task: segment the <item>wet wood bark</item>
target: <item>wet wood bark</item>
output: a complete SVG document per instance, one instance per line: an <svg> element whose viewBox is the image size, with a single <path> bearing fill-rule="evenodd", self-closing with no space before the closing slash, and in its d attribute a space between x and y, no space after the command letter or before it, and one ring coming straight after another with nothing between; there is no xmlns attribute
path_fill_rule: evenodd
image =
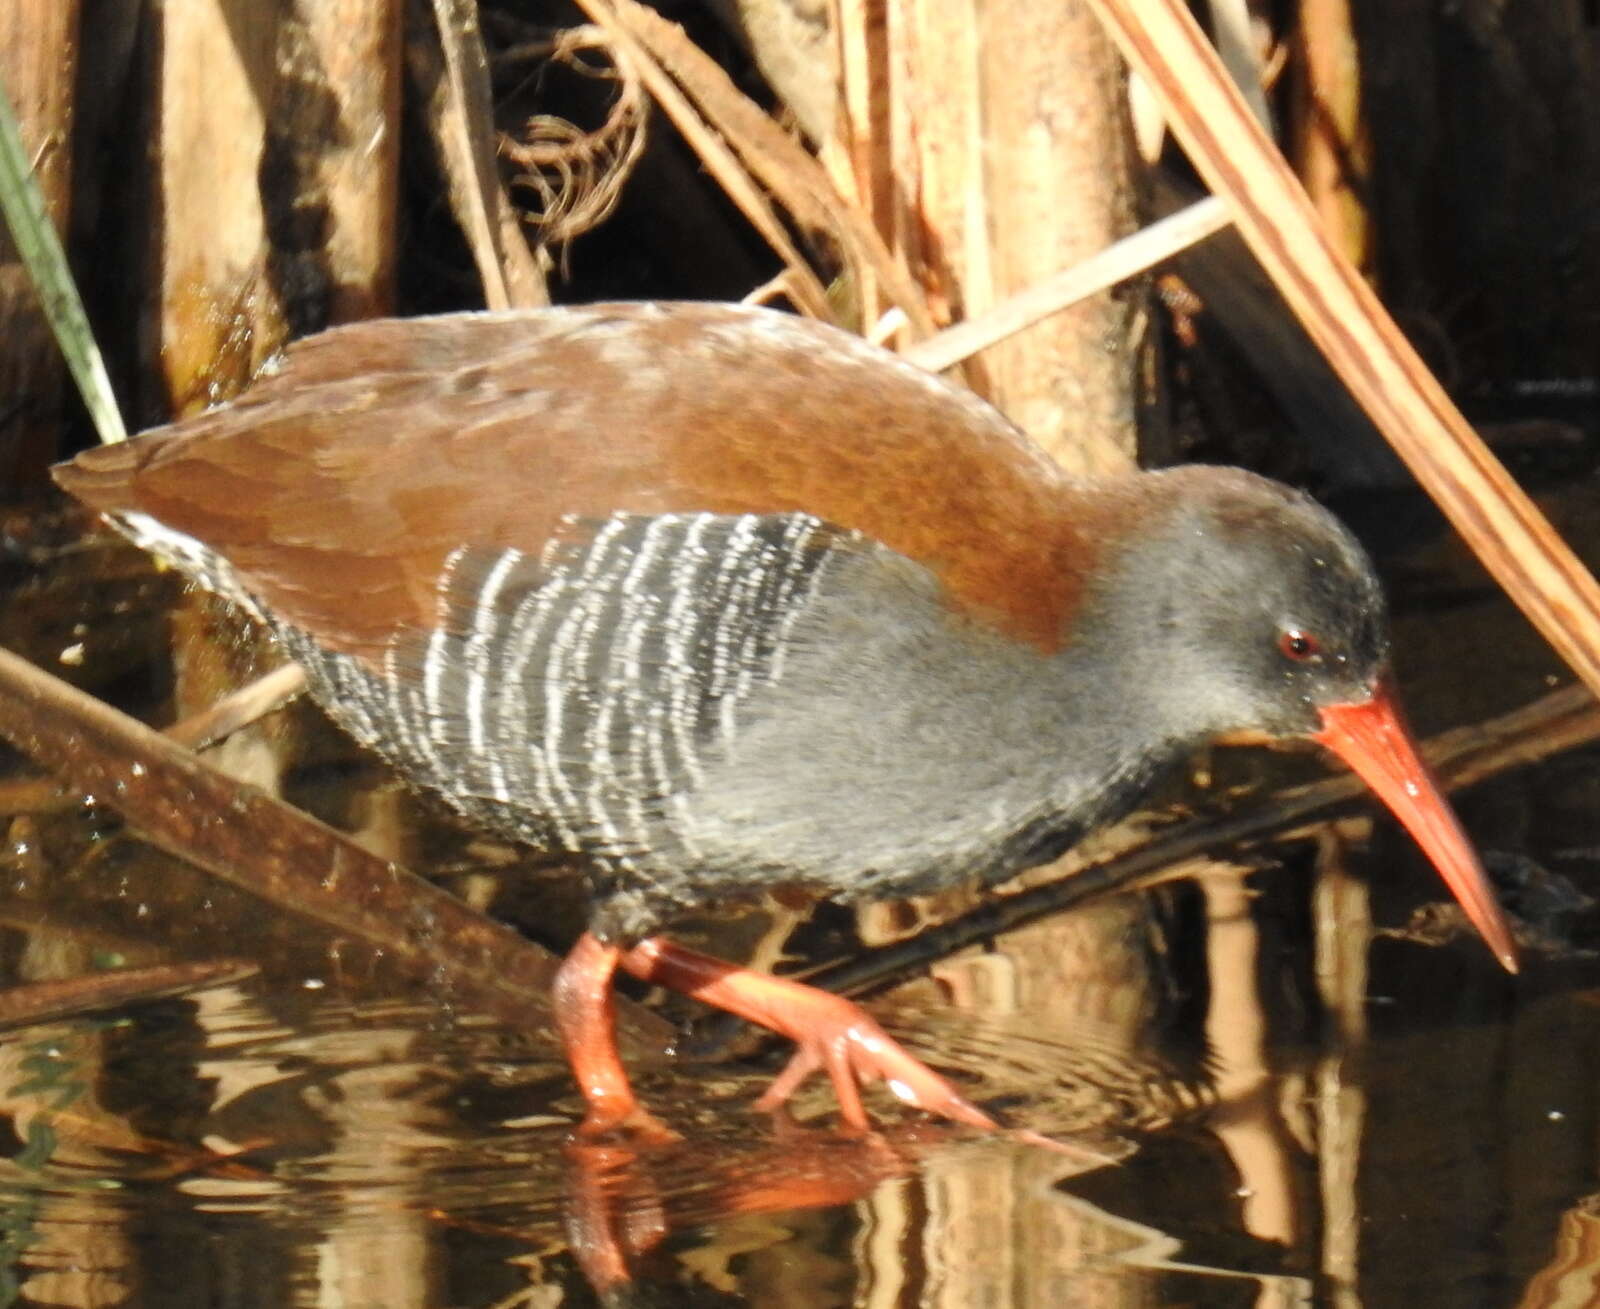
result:
<svg viewBox="0 0 1600 1309"><path fill-rule="evenodd" d="M1076 1L1043 7L1020 0L890 0L878 42L870 5L863 7L863 32L843 34L844 49L863 52L844 63L856 189L920 276L936 316L946 323L984 311L1005 297L1107 246L1136 226L1133 163L1120 64L1093 15ZM1135 316L1127 297L1105 293L985 352L967 374L972 382L1067 467L1086 473L1130 468L1137 443L1132 341Z"/></svg>
<svg viewBox="0 0 1600 1309"><path fill-rule="evenodd" d="M1296 93L1292 127L1293 155L1301 180L1328 233L1349 260L1364 273L1371 273L1373 240L1370 184L1371 154L1361 82L1361 54L1353 21L1352 0L1302 0L1297 29Z"/></svg>
<svg viewBox="0 0 1600 1309"><path fill-rule="evenodd" d="M397 0L160 0L152 6L148 50L155 152L146 253L154 329L144 344L148 365L160 378L172 412L186 414L235 394L286 340L340 321L387 312L392 306L399 125L400 18Z"/></svg>

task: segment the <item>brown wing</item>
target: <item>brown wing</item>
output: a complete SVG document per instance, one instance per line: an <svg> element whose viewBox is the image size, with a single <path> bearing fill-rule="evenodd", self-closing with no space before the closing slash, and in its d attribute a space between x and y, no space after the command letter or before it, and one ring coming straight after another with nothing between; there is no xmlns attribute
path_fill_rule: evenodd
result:
<svg viewBox="0 0 1600 1309"><path fill-rule="evenodd" d="M771 311L707 304L613 304L561 310L372 321L329 331L291 346L280 369L232 404L117 447L92 451L56 471L64 488L107 513L142 512L213 547L268 605L336 650L371 655L397 627L432 623L436 579L448 553L460 545L511 546L536 554L567 514L601 518L614 512L778 513L801 510L874 538L934 569L957 605L1042 648L1056 645L1086 559L1062 508L1067 491L1054 464L983 401L840 331Z"/></svg>

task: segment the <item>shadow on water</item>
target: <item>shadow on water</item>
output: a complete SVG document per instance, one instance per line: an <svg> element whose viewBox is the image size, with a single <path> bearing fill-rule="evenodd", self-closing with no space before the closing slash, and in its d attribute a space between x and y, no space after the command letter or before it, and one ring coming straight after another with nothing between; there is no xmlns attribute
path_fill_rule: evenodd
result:
<svg viewBox="0 0 1600 1309"><path fill-rule="evenodd" d="M840 1134L827 1087L806 1087L791 1123L750 1109L783 1053L767 1047L635 1066L640 1093L684 1138L665 1149L573 1145L582 1103L547 1032L506 1026L420 991L372 956L142 846L111 817L14 790L0 862L0 984L76 978L110 966L244 960L261 969L136 1002L121 995L0 1032L0 1304L206 1306L1040 1306L1544 1306L1593 1304L1600 1271L1600 1096L1600 940L1592 901L1600 852L1600 752L1589 748L1473 788L1461 810L1518 916L1525 972L1509 980L1440 899L1432 873L1399 834L1347 819L1276 867L1211 866L1186 885L1033 922L938 962L869 1003L888 1028L1009 1126L1060 1142L1055 1150L1013 1133L986 1139L917 1118L877 1092L875 1135ZM1554 664L1488 590L1458 583L1460 565L1425 550L1407 560L1409 588L1454 598L1401 618L1400 657L1424 731L1500 711L1542 693ZM903 934L905 910L881 907L808 923L817 959ZM545 881L521 881L526 923L558 945L578 922ZM78 628L29 591L34 657ZM480 849L450 847L457 888L471 895ZM777 947L753 927L741 947L770 964ZM1219 758L1215 788L1247 785ZM338 759L298 778L340 778Z"/></svg>

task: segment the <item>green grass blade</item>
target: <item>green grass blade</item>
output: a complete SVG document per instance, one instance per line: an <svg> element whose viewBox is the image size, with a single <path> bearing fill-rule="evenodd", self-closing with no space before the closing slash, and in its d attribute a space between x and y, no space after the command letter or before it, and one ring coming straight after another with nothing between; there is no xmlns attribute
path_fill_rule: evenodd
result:
<svg viewBox="0 0 1600 1309"><path fill-rule="evenodd" d="M62 247L46 210L23 147L9 92L0 80L0 206L17 249L28 270L43 309L102 441L109 443L122 440L127 435L100 352L96 345Z"/></svg>

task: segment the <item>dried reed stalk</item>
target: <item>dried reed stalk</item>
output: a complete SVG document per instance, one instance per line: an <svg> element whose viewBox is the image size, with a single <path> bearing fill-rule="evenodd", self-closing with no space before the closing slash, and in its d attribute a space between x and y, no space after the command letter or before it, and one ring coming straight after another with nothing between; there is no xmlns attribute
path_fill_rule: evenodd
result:
<svg viewBox="0 0 1600 1309"><path fill-rule="evenodd" d="M1145 77L1161 101L1173 130L1215 193L1226 200L1244 237L1319 347L1421 483L1518 606L1590 688L1600 694L1600 586L1480 440L1359 274L1331 241L1286 162L1252 115L1181 0L1090 0L1132 65Z"/></svg>

